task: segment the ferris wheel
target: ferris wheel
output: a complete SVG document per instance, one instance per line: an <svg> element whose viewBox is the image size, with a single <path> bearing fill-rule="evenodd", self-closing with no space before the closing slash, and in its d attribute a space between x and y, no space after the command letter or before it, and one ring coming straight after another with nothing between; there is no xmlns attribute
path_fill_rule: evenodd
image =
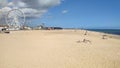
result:
<svg viewBox="0 0 120 68"><path fill-rule="evenodd" d="M6 22L9 28L9 30L19 30L23 28L25 23L25 15L21 10L17 9L12 9L14 10L9 11L6 18Z"/></svg>

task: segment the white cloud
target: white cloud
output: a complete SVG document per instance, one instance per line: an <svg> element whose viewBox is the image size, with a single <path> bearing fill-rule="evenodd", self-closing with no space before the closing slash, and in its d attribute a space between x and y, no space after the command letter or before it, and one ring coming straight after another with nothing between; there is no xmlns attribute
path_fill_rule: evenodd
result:
<svg viewBox="0 0 120 68"><path fill-rule="evenodd" d="M59 0L20 0L25 3L26 3L27 6L31 8L42 9L47 9L54 6L58 5L62 2Z"/></svg>
<svg viewBox="0 0 120 68"><path fill-rule="evenodd" d="M6 0L0 0L0 7L3 7L7 5L8 1Z"/></svg>
<svg viewBox="0 0 120 68"><path fill-rule="evenodd" d="M25 16L29 16L29 18L31 14L31 18L33 15L33 17L40 17L41 16L48 11L48 9L55 6L60 4L61 2L61 0L13 0L13 2L8 3L8 7L16 8L20 8L25 14L29 14ZM34 15L35 15L36 16L34 16Z"/></svg>
<svg viewBox="0 0 120 68"><path fill-rule="evenodd" d="M10 2L6 5L10 7L16 6L12 3L14 2Z"/></svg>
<svg viewBox="0 0 120 68"><path fill-rule="evenodd" d="M40 17L47 12L49 8L59 5L61 2L61 0L11 0L13 1L8 3L8 1L6 0L0 0L0 7L2 7L0 10L0 21L5 19L2 18L4 18L6 13L9 13L7 12L13 9L17 9L16 8L21 10L26 14L24 15L28 18L36 18ZM5 7L6 6L8 7Z"/></svg>
<svg viewBox="0 0 120 68"><path fill-rule="evenodd" d="M64 10L63 9L62 14L64 14L68 13L68 10Z"/></svg>
<svg viewBox="0 0 120 68"><path fill-rule="evenodd" d="M7 6L12 7L16 7L21 8L25 7L23 8L27 7L26 3L25 3L20 0L13 0L13 1L8 3Z"/></svg>
<svg viewBox="0 0 120 68"><path fill-rule="evenodd" d="M11 10L11 8L9 7L5 7L0 10L3 12L7 12Z"/></svg>
<svg viewBox="0 0 120 68"><path fill-rule="evenodd" d="M5 8L0 9L0 24L6 24L6 23L5 19L8 12L9 11L12 9L8 7L3 7Z"/></svg>
<svg viewBox="0 0 120 68"><path fill-rule="evenodd" d="M38 11L37 9L29 8L22 8L21 11L23 11L26 17L31 18L36 18L41 17L45 12L46 14L47 10L40 10Z"/></svg>

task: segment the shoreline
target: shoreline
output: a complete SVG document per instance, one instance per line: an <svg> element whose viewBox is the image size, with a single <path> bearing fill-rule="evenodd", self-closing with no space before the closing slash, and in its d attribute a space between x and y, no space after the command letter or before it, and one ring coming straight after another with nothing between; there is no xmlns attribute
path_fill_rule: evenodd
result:
<svg viewBox="0 0 120 68"><path fill-rule="evenodd" d="M16 31L13 30L9 32L14 32L27 31L49 31L47 32L52 31L74 31L72 32L83 31L81 33L85 34L84 33L86 32L84 31L88 31L89 34L94 33L101 34L102 35L106 35L111 38L113 38L120 39L120 35L108 33L101 32L97 31L86 30L81 29L83 30L79 29L64 29L60 30L14 30ZM0 34L1 34L1 33L0 32Z"/></svg>

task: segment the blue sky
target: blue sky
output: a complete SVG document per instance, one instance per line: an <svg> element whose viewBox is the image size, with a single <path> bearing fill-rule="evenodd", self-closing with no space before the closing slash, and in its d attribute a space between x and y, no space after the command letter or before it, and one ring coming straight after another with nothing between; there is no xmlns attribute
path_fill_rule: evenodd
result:
<svg viewBox="0 0 120 68"><path fill-rule="evenodd" d="M104 28L115 29L120 29L120 0L64 0L60 5L56 6L53 7L48 10L48 12L43 15L42 18L39 18L31 20L32 21L30 25L35 26L42 24L40 23L45 23L46 26L55 26L67 28L101 28L106 29ZM8 0L10 1L12 0Z"/></svg>
<svg viewBox="0 0 120 68"><path fill-rule="evenodd" d="M42 18L41 20L41 18L33 20L32 22L35 22L31 24L37 25L41 23L45 23L46 26L57 26L64 27L69 28L67 27L76 28L120 28L120 0L66 0L59 5L60 6L53 7L50 9L48 11ZM66 13L62 13L62 11L66 11Z"/></svg>

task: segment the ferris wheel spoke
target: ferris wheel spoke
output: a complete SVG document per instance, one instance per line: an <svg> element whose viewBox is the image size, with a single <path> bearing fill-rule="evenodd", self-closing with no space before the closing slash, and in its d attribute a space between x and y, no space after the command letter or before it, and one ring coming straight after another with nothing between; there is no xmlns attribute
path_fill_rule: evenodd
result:
<svg viewBox="0 0 120 68"><path fill-rule="evenodd" d="M25 16L23 12L18 9L14 9L8 12L6 21L9 27L15 29L19 29L24 25L25 21Z"/></svg>

